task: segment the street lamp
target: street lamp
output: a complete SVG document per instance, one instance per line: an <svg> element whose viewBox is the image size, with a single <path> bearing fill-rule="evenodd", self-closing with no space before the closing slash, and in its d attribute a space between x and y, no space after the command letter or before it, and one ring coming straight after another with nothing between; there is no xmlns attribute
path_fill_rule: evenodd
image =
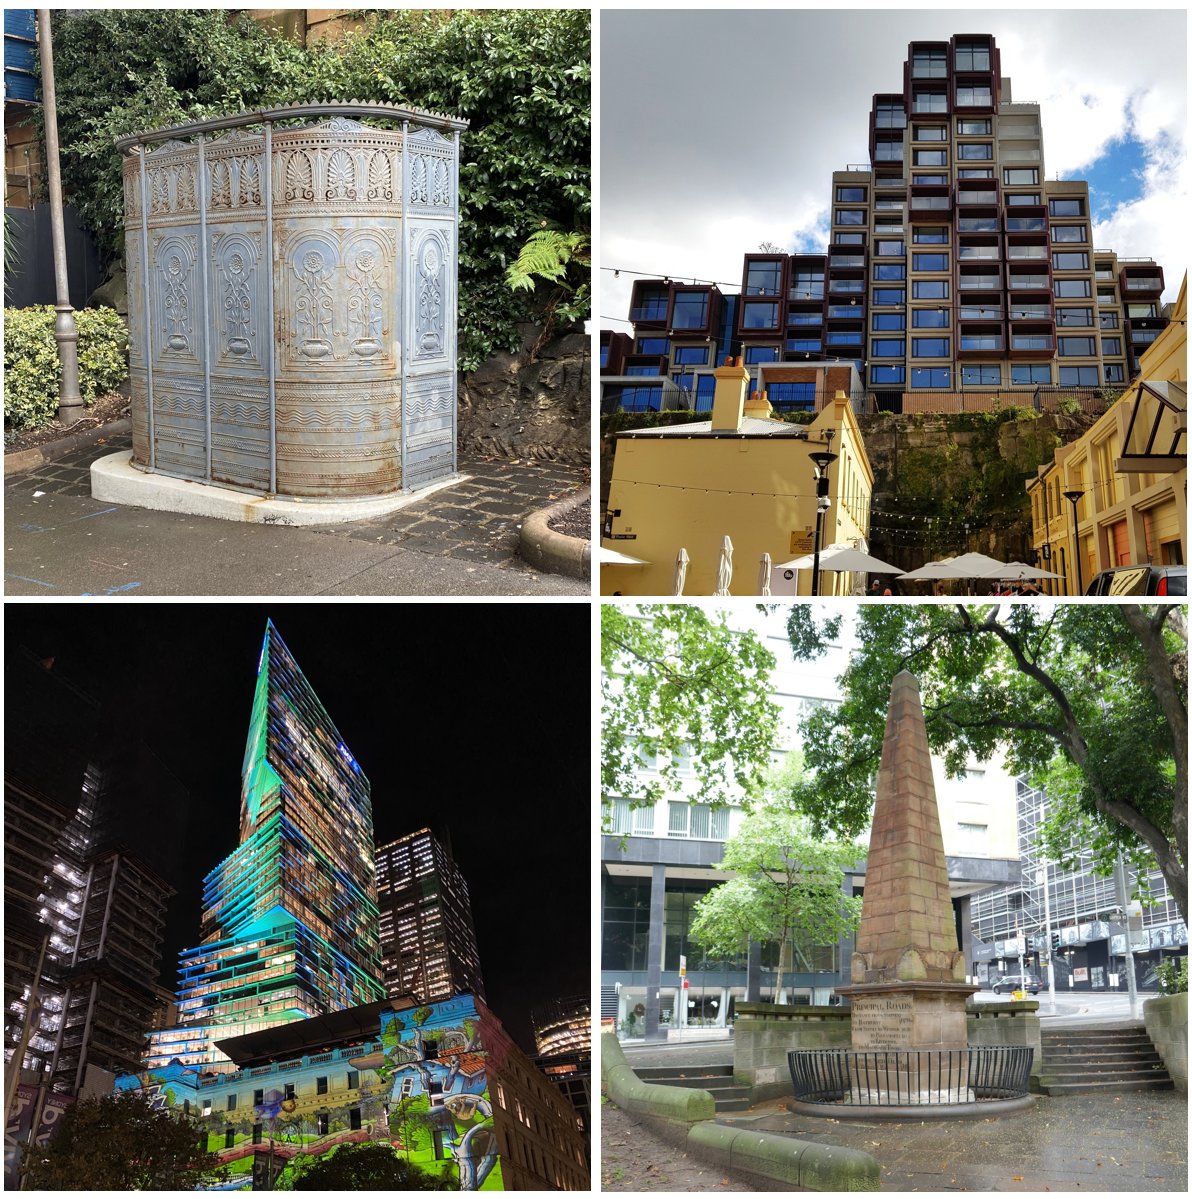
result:
<svg viewBox="0 0 1192 1199"><path fill-rule="evenodd" d="M828 468L838 456L829 452L835 429L824 429L824 438L825 450L813 452L809 456L815 468L816 494L816 523L815 527L812 590L812 596L819 596L820 555L823 517L830 506Z"/></svg>
<svg viewBox="0 0 1192 1199"><path fill-rule="evenodd" d="M1077 504L1083 493L1078 489L1072 489L1061 494L1071 503L1072 509L1073 535L1073 555L1075 562L1078 586L1076 595L1081 595L1083 591L1082 570L1081 572L1079 541L1079 525L1077 513Z"/></svg>

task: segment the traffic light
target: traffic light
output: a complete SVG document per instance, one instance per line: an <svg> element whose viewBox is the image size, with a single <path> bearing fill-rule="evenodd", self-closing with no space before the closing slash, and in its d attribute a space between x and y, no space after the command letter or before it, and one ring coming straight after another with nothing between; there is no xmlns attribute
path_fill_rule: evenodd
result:
<svg viewBox="0 0 1192 1199"><path fill-rule="evenodd" d="M1052 950L1053 954L1059 953L1061 946L1061 939L1060 934L1056 933L1052 935Z"/></svg>

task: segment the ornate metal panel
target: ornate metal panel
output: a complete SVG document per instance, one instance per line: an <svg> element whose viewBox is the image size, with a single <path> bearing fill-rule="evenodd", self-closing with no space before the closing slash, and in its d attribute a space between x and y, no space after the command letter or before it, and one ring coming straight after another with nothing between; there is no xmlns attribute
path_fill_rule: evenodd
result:
<svg viewBox="0 0 1192 1199"><path fill-rule="evenodd" d="M382 105L310 105L120 138L121 149L158 142L157 150L130 154L124 165L135 463L141 467L265 493L357 497L425 486L455 470L457 203L459 121ZM351 118L358 113L402 121L402 129L379 129ZM298 126L267 123L308 114L332 119ZM216 129L228 130L212 140L192 140Z"/></svg>

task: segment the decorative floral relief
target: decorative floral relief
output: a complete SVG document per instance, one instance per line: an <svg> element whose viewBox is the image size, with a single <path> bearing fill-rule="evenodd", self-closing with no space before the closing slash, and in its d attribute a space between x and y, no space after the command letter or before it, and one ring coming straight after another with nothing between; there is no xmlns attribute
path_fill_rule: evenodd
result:
<svg viewBox="0 0 1192 1199"><path fill-rule="evenodd" d="M196 197L194 175L190 166L184 164L178 168L176 185L177 205L178 210L190 210L196 208Z"/></svg>
<svg viewBox="0 0 1192 1199"><path fill-rule="evenodd" d="M217 208L230 208L232 204L230 174L228 164L224 159L216 159L212 165L211 178L211 206Z"/></svg>
<svg viewBox="0 0 1192 1199"><path fill-rule="evenodd" d="M290 201L301 199L314 200L313 177L313 169L310 159L304 151L296 151L290 157L286 166L285 181L285 200Z"/></svg>
<svg viewBox="0 0 1192 1199"><path fill-rule="evenodd" d="M341 149L334 152L329 159L327 169L327 187L324 195L327 200L335 200L356 199L358 194L355 184L355 167L347 152Z"/></svg>
<svg viewBox="0 0 1192 1199"><path fill-rule="evenodd" d="M298 282L295 304L295 320L303 354L311 358L323 358L332 354L333 310L334 300L323 253L313 248L305 251L294 267Z"/></svg>
<svg viewBox="0 0 1192 1199"><path fill-rule="evenodd" d="M451 203L450 189L450 174L447 163L441 159L435 161L435 183L434 190L430 203L436 206L445 206Z"/></svg>
<svg viewBox="0 0 1192 1199"><path fill-rule="evenodd" d="M356 253L348 271L352 286L348 299L348 320L349 334L353 338L352 352L362 357L372 357L383 350L383 317L384 305L382 288L376 277L379 265L376 255L372 249L363 249Z"/></svg>
<svg viewBox="0 0 1192 1199"><path fill-rule="evenodd" d="M385 152L381 151L371 154L368 170L368 188L367 199L372 200L382 199L392 200L393 194L391 165L388 156Z"/></svg>
<svg viewBox="0 0 1192 1199"><path fill-rule="evenodd" d="M417 259L418 278L417 285L416 342L420 350L427 354L441 352L444 348L444 262L439 242L433 238L426 238Z"/></svg>
<svg viewBox="0 0 1192 1199"><path fill-rule="evenodd" d="M257 205L261 204L260 179L260 169L256 158L241 159L239 182L239 205Z"/></svg>
<svg viewBox="0 0 1192 1199"><path fill-rule="evenodd" d="M228 353L240 357L251 354L253 331L251 327L254 307L252 297L252 268L240 251L232 251L220 265L222 310Z"/></svg>
<svg viewBox="0 0 1192 1199"><path fill-rule="evenodd" d="M411 165L410 194L409 199L411 203L427 204L428 200L428 159L424 156L418 155L413 158Z"/></svg>
<svg viewBox="0 0 1192 1199"><path fill-rule="evenodd" d="M149 172L150 194L150 213L168 212L169 204L168 184L164 172L160 170L153 170Z"/></svg>
<svg viewBox="0 0 1192 1199"><path fill-rule="evenodd" d="M191 319L191 309L189 293L190 267L177 250L172 250L161 267L163 282L162 297L167 330L166 347L171 350L182 351L190 349Z"/></svg>

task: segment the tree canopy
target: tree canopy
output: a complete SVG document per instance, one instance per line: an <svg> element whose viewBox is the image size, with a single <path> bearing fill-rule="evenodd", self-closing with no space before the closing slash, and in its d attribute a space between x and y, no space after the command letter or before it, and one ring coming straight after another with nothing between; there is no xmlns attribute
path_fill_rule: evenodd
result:
<svg viewBox="0 0 1192 1199"><path fill-rule="evenodd" d="M46 1148L27 1149L23 1166L26 1190L192 1190L219 1177L219 1159L204 1149L205 1135L196 1123L176 1110L155 1110L144 1095L136 1093L81 1099L67 1108Z"/></svg>
<svg viewBox="0 0 1192 1199"><path fill-rule="evenodd" d="M319 41L306 48L242 14L216 9L107 9L55 12L54 45L64 192L106 253L115 256L123 245L122 182L115 136L205 117L302 102L357 99L386 102L467 118L471 123L461 142L460 185L459 324L461 369L471 370L498 349L518 350L522 336L517 325L548 315L558 326L577 327L588 314L584 259L565 264L569 287L566 297L511 288L504 276L532 235L546 227L586 235L590 227L590 13L585 9L368 11L362 28L334 42Z"/></svg>
<svg viewBox="0 0 1192 1199"><path fill-rule="evenodd" d="M872 808L871 782L879 764L890 683L899 670L908 669L918 676L931 749L943 756L949 776L959 775L971 754L983 760L1001 748L1011 769L1045 787L1051 800L1043 836L1045 852L1056 861L1070 861L1077 849L1092 850L1094 869L1111 870L1119 848L1141 865L1148 851L1161 870L1183 917L1187 920L1187 609L1164 605L1118 604L1045 604L1036 601L1008 606L866 605L858 610L857 649L842 679L843 704L817 710L804 725L804 751L810 775L792 788L796 804L811 817L814 828L853 836L868 824ZM789 629L796 658L812 658L826 646L826 636L806 610L791 610Z"/></svg>
<svg viewBox="0 0 1192 1199"><path fill-rule="evenodd" d="M603 803L619 797L650 805L667 795L715 805L742 799L759 785L770 762L780 710L770 697L770 675L776 660L754 633L730 630L723 614L713 614L691 605L642 605L634 607L601 606L602 719L601 791ZM659 755L657 776L641 778L642 755ZM681 773L689 760L691 774Z"/></svg>
<svg viewBox="0 0 1192 1199"><path fill-rule="evenodd" d="M389 1144L375 1143L344 1144L325 1155L315 1158L299 1158L293 1167L290 1190L318 1190L332 1192L360 1190L394 1191L455 1189L450 1179L426 1172L399 1156Z"/></svg>

